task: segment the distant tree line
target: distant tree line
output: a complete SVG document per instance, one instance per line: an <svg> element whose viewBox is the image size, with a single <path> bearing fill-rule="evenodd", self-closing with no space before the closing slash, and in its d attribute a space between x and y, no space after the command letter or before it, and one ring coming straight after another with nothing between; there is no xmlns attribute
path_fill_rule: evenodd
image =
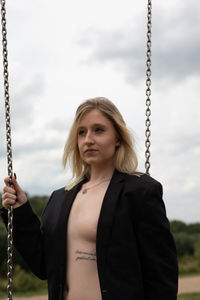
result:
<svg viewBox="0 0 200 300"><path fill-rule="evenodd" d="M200 224L199 222L188 224L178 220L175 220L171 221L171 230L173 234L177 250L179 265L179 273L181 274L192 273L200 273Z"/></svg>
<svg viewBox="0 0 200 300"><path fill-rule="evenodd" d="M179 221L175 220L171 222L171 230L174 236L176 244L178 256L183 257L184 255L188 255L193 256L195 253L196 247L198 248L200 241L200 223L197 223L187 224L181 221Z"/></svg>

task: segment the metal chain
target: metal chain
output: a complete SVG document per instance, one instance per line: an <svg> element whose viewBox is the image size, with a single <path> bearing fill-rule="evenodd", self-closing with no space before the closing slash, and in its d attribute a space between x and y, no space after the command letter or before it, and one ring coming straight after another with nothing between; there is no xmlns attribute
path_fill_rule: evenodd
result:
<svg viewBox="0 0 200 300"><path fill-rule="evenodd" d="M12 160L12 155L11 136L10 113L9 96L9 92L8 69L8 60L7 41L6 18L5 0L1 0L1 12L2 20L1 18L2 28L2 34L3 56L3 63L4 85L5 108L6 129L7 151L8 173L8 177L12 178L13 173ZM13 256L13 207L9 205L8 212L8 247L7 251L8 259L7 263L8 265L8 274L7 272L8 284L7 288L8 296L7 300L12 300L12 294L13 268L13 264L12 260ZM10 178L10 184L11 186L12 182Z"/></svg>
<svg viewBox="0 0 200 300"><path fill-rule="evenodd" d="M146 175L150 175L149 171L150 167L150 155L151 157L150 148L151 143L150 140L151 133L150 128L151 123L150 119L151 113L150 105L151 107L151 102L150 98L151 94L151 36L152 36L151 32L152 22L151 24L152 12L152 1L148 0L148 11L147 15L148 19L147 24L147 54L146 52L147 57L146 66L147 66L146 75L147 76L146 83L146 97L147 95L146 104L146 123L145 121L146 129L145 134L146 138L145 145L146 149L145 154L146 161L145 162Z"/></svg>

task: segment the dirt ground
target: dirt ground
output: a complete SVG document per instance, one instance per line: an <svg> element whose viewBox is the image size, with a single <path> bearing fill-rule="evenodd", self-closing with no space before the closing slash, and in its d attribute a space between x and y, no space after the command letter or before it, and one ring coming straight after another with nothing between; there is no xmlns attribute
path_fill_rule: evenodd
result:
<svg viewBox="0 0 200 300"><path fill-rule="evenodd" d="M200 276L193 276L191 277L186 277L179 279L179 294L187 293L200 292Z"/></svg>
<svg viewBox="0 0 200 300"><path fill-rule="evenodd" d="M187 277L179 279L179 294L188 293L196 292L200 292L200 276L195 276L191 277ZM43 296L23 297L15 297L15 299L20 300L48 300L48 296L47 295L43 295Z"/></svg>
<svg viewBox="0 0 200 300"><path fill-rule="evenodd" d="M46 295L42 295L44 296L40 296L26 297L19 297L21 298L15 297L16 300L28 300L26 299L31 300L48 300L48 296Z"/></svg>

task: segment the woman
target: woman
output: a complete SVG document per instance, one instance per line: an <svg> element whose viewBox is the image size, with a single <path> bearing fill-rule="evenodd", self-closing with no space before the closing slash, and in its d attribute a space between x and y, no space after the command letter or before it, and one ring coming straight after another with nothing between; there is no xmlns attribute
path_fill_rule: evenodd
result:
<svg viewBox="0 0 200 300"><path fill-rule="evenodd" d="M32 210L23 191L13 176L13 187L8 186L9 177L5 179L6 186L4 187L2 217L7 223L7 215L6 210L10 203L14 208L14 242L16 247L22 255L34 274L40 278L48 280L49 300L161 300L177 300L177 285L178 273L176 251L162 197L162 185L150 176L136 172L137 164L137 159L130 136L120 112L108 99L101 97L87 100L79 106L64 150L63 161L64 166L71 161L73 176L74 181L66 187L53 192L42 215L42 226Z"/></svg>

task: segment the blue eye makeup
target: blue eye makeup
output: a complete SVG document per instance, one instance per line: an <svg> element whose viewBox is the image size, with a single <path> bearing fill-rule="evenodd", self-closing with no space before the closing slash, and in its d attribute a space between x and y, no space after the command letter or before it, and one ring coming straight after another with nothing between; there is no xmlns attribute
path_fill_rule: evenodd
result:
<svg viewBox="0 0 200 300"><path fill-rule="evenodd" d="M95 129L95 132L99 132L99 133L104 131L104 129L99 127Z"/></svg>

